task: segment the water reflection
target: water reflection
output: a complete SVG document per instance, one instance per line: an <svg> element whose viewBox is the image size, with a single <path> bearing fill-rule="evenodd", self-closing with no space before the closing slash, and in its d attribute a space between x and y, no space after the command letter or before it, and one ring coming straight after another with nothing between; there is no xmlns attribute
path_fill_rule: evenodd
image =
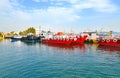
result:
<svg viewBox="0 0 120 78"><path fill-rule="evenodd" d="M11 42L19 42L21 40L16 40L10 39Z"/></svg>
<svg viewBox="0 0 120 78"><path fill-rule="evenodd" d="M85 50L86 48L84 44L78 44L74 45L76 44L72 45L74 44L70 45L58 44L42 44L48 46L49 47L53 47L59 49L70 50L74 50L76 48L80 49Z"/></svg>
<svg viewBox="0 0 120 78"><path fill-rule="evenodd" d="M119 78L120 76L119 72L120 70L120 57L120 52L116 52L117 51L115 50L120 51L120 48L111 48L103 46L98 46L98 44L88 44L68 45L51 44L31 43L27 43L19 41L13 42L10 41L10 40L6 40L2 42L0 42L0 77L3 78L36 78L34 77L43 78L51 78L60 76L58 77L62 78L70 78L74 77L75 78L79 77L88 78ZM111 51L115 53L110 54ZM106 50L107 48L107 52Z"/></svg>
<svg viewBox="0 0 120 78"><path fill-rule="evenodd" d="M3 42L5 40L0 40L0 42Z"/></svg>
<svg viewBox="0 0 120 78"><path fill-rule="evenodd" d="M120 48L118 47L113 47L100 45L96 48L99 50L107 51L112 52L117 52L115 51L120 52Z"/></svg>
<svg viewBox="0 0 120 78"><path fill-rule="evenodd" d="M0 40L0 42L6 43L10 42L15 44L16 46L20 46L24 44L28 46L35 46L33 45L38 46L42 45L41 46L51 47L55 48L59 50L59 49L66 50L73 50L77 49L85 51L89 51L87 50L97 52L97 50L106 51L111 53L112 52L117 52L115 51L120 52L120 47L117 48L115 47L102 46L97 44L78 44L70 45L56 44L43 44L40 42L29 42L17 41L7 40L9 39L5 40Z"/></svg>
<svg viewBox="0 0 120 78"><path fill-rule="evenodd" d="M11 40L12 43L19 44L24 44L29 46L33 46L39 44L41 43L39 42L28 42L17 40Z"/></svg>
<svg viewBox="0 0 120 78"><path fill-rule="evenodd" d="M38 42L23 42L25 41L21 42L29 46L32 46L37 44L41 44Z"/></svg>
<svg viewBox="0 0 120 78"><path fill-rule="evenodd" d="M61 49L62 50L73 50L77 49L85 51L87 50L91 51L95 51L96 53L96 50L106 51L111 52L115 52L116 51L120 52L120 48L113 47L103 46L96 44L74 44L70 45L58 44L45 44L39 43L41 42L29 42L17 41L13 41L11 40L12 43L16 44L16 46L20 46L20 45L24 44L28 46L34 46L39 45L43 44L41 45L43 46L50 47L52 47L59 50ZM3 42L5 41L0 41Z"/></svg>

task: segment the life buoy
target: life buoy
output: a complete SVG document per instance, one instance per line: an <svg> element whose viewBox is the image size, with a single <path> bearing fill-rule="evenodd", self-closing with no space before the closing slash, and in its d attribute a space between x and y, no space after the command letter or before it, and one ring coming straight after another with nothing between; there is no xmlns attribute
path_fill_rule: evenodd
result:
<svg viewBox="0 0 120 78"><path fill-rule="evenodd" d="M78 40L76 39L78 38L74 38L74 41Z"/></svg>
<svg viewBox="0 0 120 78"><path fill-rule="evenodd" d="M113 39L113 42L117 42L117 39Z"/></svg>
<svg viewBox="0 0 120 78"><path fill-rule="evenodd" d="M106 41L104 40L106 39L102 39L102 42Z"/></svg>
<svg viewBox="0 0 120 78"><path fill-rule="evenodd" d="M106 42L110 42L110 39L107 39Z"/></svg>

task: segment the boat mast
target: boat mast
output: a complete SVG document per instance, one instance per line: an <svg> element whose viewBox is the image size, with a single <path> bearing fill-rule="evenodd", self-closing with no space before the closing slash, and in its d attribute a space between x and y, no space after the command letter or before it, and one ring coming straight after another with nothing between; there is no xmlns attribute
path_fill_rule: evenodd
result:
<svg viewBox="0 0 120 78"><path fill-rule="evenodd" d="M41 30L41 26L39 26L39 35L40 37Z"/></svg>

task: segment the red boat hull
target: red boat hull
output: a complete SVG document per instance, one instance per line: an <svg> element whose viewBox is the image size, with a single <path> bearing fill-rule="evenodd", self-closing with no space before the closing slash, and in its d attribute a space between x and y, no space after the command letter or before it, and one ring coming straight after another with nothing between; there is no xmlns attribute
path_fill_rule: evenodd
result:
<svg viewBox="0 0 120 78"><path fill-rule="evenodd" d="M120 47L120 39L100 39L98 42L99 45L111 46L116 47Z"/></svg>
<svg viewBox="0 0 120 78"><path fill-rule="evenodd" d="M79 36L81 37L77 37L73 39L51 39L53 38L46 39L42 39L42 43L46 43L59 44L66 44L67 45L79 43L84 43L85 39L86 41L87 36L82 36L84 37Z"/></svg>
<svg viewBox="0 0 120 78"><path fill-rule="evenodd" d="M87 37L88 36L79 36L81 37L76 37L76 41L75 38L72 42L72 44L83 43L84 43Z"/></svg>
<svg viewBox="0 0 120 78"><path fill-rule="evenodd" d="M57 44L55 43L60 44L71 44L71 41L73 40L66 40L68 39L62 40L57 40L49 38L50 39L44 39L43 38L42 43L50 43Z"/></svg>

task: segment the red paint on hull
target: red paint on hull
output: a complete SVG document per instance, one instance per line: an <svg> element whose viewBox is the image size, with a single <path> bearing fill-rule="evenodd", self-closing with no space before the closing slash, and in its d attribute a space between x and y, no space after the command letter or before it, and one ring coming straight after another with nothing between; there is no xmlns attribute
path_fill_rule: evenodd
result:
<svg viewBox="0 0 120 78"><path fill-rule="evenodd" d="M88 36L84 36L82 37L81 35L80 37L76 37L76 40L74 40L73 39L72 44L83 43L84 43L87 37Z"/></svg>
<svg viewBox="0 0 120 78"><path fill-rule="evenodd" d="M60 44L71 44L71 40L66 40L68 39L62 40L57 40L53 39L49 38L51 39L44 39L43 38L42 43L50 43L57 44L55 43Z"/></svg>
<svg viewBox="0 0 120 78"><path fill-rule="evenodd" d="M120 47L120 39L100 39L98 42L99 45L111 46L116 47Z"/></svg>
<svg viewBox="0 0 120 78"><path fill-rule="evenodd" d="M46 39L42 39L42 43L47 43L50 44L48 43L57 44L63 44L68 45L73 44L84 43L85 39L86 41L87 36L82 36L84 37L79 36L81 37L77 37L73 39L51 39L53 38Z"/></svg>

